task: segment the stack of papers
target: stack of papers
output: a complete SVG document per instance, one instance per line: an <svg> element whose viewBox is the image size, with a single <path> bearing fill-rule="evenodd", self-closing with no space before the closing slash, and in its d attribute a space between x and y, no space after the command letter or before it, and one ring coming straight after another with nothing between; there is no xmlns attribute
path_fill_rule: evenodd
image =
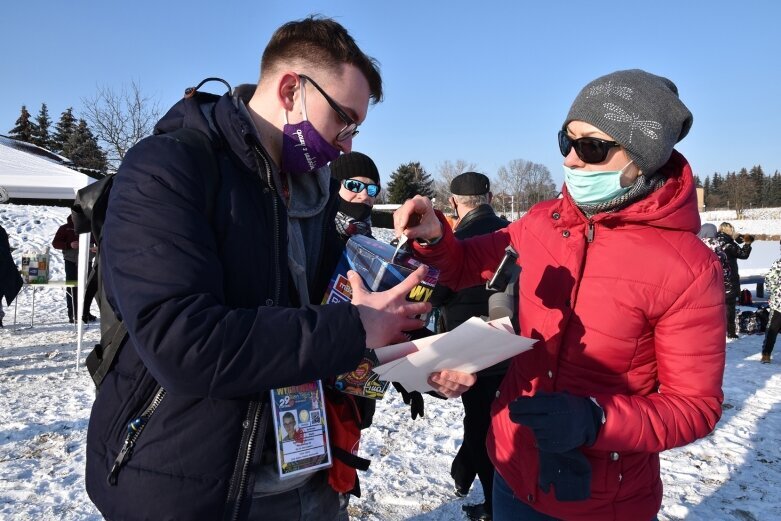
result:
<svg viewBox="0 0 781 521"><path fill-rule="evenodd" d="M469 373L477 372L530 349L536 340L515 335L509 317L486 322L474 316L450 332L375 349L374 352L381 364L372 370L383 380L399 382L406 390L424 392L434 390L427 382L430 373L448 369Z"/></svg>

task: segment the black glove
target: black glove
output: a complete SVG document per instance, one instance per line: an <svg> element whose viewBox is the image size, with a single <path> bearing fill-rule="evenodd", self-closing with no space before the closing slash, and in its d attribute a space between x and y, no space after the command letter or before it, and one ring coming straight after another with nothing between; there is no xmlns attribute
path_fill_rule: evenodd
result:
<svg viewBox="0 0 781 521"><path fill-rule="evenodd" d="M735 236L735 242L738 244L743 244L744 240L744 236L742 234Z"/></svg>
<svg viewBox="0 0 781 521"><path fill-rule="evenodd" d="M414 421L417 417L424 417L424 401L421 393L417 391L409 392L398 382L392 382L393 387L402 395L402 399L405 404L410 406L411 417Z"/></svg>
<svg viewBox="0 0 781 521"><path fill-rule="evenodd" d="M576 396L566 393L552 393L538 392L535 396L518 398L509 404L510 419L514 422L529 427L534 433L539 450L561 454L583 445L591 445L595 442L603 417L603 410L590 399Z"/></svg>
<svg viewBox="0 0 781 521"><path fill-rule="evenodd" d="M539 474L538 481L540 487L545 493L549 493L550 485L554 484L554 495L558 501L580 501L590 498L591 482L591 465L583 453L577 448L563 453L539 452Z"/></svg>

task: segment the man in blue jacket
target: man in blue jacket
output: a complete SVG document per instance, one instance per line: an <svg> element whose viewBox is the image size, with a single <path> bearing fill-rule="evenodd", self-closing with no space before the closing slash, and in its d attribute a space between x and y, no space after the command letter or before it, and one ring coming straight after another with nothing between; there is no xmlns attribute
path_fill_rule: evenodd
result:
<svg viewBox="0 0 781 521"><path fill-rule="evenodd" d="M338 495L328 484L328 470L280 480L277 473L273 426L268 398L270 389L323 379L355 369L364 351L401 340L404 332L423 326L415 316L428 309L428 304L406 302L404 295L422 279L422 269L389 292L368 292L352 273L353 302L318 306L343 245L334 230L338 184L330 179L327 163L350 149L358 126L365 119L369 102L382 100L382 82L375 61L363 53L343 27L331 19L310 18L282 25L273 35L263 54L259 83L219 97L191 92L158 122L155 133L129 151L114 181L103 231L101 269L108 301L127 327L129 338L100 387L88 429L86 482L89 495L108 520L197 519L331 520L338 514ZM203 154L173 132L185 126L208 135L219 171L218 185L208 182ZM458 396L474 382L473 375L446 371L430 375L431 384L446 396Z"/></svg>

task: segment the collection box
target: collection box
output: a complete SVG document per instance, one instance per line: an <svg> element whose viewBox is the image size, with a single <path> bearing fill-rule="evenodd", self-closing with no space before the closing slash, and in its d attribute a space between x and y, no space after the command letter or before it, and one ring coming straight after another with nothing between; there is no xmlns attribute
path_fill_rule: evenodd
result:
<svg viewBox="0 0 781 521"><path fill-rule="evenodd" d="M346 275L348 270L353 270L359 274L367 288L373 291L383 291L394 287L422 265L406 251L400 250L394 258L395 247L385 243L357 234L349 239L344 253L334 272L323 300L324 304L351 301L352 289ZM382 380L371 370L378 365L378 361L372 350L366 350L363 358L356 369L337 377L332 385L340 391L373 399L382 399L390 383ZM430 267L424 280L410 291L406 300L422 302L429 300L439 276L438 269ZM429 317L419 317L425 321Z"/></svg>

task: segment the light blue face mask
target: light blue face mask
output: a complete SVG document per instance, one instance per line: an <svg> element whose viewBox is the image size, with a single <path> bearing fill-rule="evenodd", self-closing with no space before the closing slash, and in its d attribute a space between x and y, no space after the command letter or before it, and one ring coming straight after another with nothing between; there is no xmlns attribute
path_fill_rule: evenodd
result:
<svg viewBox="0 0 781 521"><path fill-rule="evenodd" d="M630 190L631 186L621 187L620 181L623 171L633 162L631 161L620 170L616 171L596 171L576 170L563 165L565 181L569 193L575 202L581 204L589 204L605 202L624 194Z"/></svg>

